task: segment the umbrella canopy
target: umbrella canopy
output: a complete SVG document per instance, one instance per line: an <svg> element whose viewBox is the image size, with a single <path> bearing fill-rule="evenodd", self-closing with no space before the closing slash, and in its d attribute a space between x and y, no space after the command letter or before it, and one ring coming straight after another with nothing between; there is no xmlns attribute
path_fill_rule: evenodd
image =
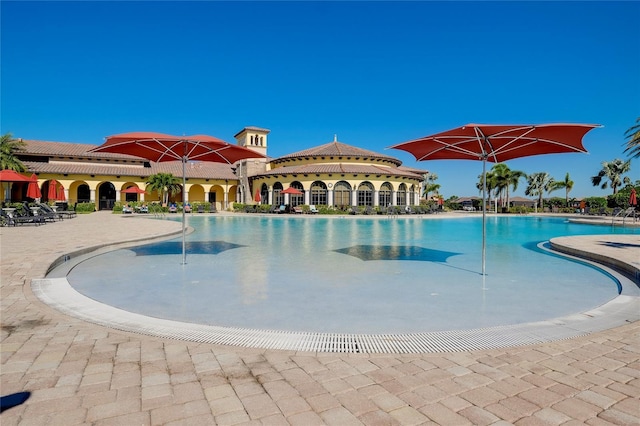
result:
<svg viewBox="0 0 640 426"><path fill-rule="evenodd" d="M126 188L127 189L121 191L121 193L130 194L141 194L147 192L143 189L139 188L135 186L133 186Z"/></svg>
<svg viewBox="0 0 640 426"><path fill-rule="evenodd" d="M635 188L632 188L629 201L630 206L636 206L637 204L637 196Z"/></svg>
<svg viewBox="0 0 640 426"><path fill-rule="evenodd" d="M414 155L418 161L442 159L483 160L494 162L501 162L516 158L542 154L574 152L587 152L582 143L582 139L587 132L601 125L569 124L512 125L497 125L470 124L450 130L392 146L391 148L405 150Z"/></svg>
<svg viewBox="0 0 640 426"><path fill-rule="evenodd" d="M29 178L25 176L20 174L13 170L6 169L0 171L0 182L29 182L30 180Z"/></svg>
<svg viewBox="0 0 640 426"><path fill-rule="evenodd" d="M107 137L105 143L89 151L92 152L106 152L124 154L140 157L154 162L177 161L182 161L183 176L182 197L184 206L186 202L186 161L205 161L232 164L238 161L250 158L265 158L265 156L249 149L237 145L233 145L214 137L205 135L183 136L175 136L161 133L147 132L130 132ZM182 209L182 263L186 265L185 220L185 209Z"/></svg>
<svg viewBox="0 0 640 426"><path fill-rule="evenodd" d="M38 182L36 174L32 174L28 186L26 196L30 198L37 199L42 197L41 191Z"/></svg>
<svg viewBox="0 0 640 426"><path fill-rule="evenodd" d="M501 162L516 158L544 154L575 152L587 152L583 145L582 140L586 133L601 125L583 124L504 125L468 124L467 125L432 135L398 144L391 147L409 152L419 161L445 159L472 160L479 160L483 162L483 226L482 249L482 275L485 276L486 226L486 162Z"/></svg>
<svg viewBox="0 0 640 426"><path fill-rule="evenodd" d="M47 197L49 201L56 200L58 195L57 190L57 181L54 179L49 182Z"/></svg>
<svg viewBox="0 0 640 426"><path fill-rule="evenodd" d="M178 161L207 161L231 164L249 158L264 158L264 156L254 151L235 145L230 144L220 139L206 135L182 136L174 136L160 133L146 132L130 132L107 137L105 143L89 151L92 152L107 152L125 154L140 157L155 162Z"/></svg>
<svg viewBox="0 0 640 426"><path fill-rule="evenodd" d="M255 202L261 202L261 195L259 190L257 190L254 199Z"/></svg>
<svg viewBox="0 0 640 426"><path fill-rule="evenodd" d="M29 182L30 180L25 176L18 173L13 170L5 169L0 171L0 182ZM7 185L6 191L4 195L4 199L10 199L11 195L10 190L11 185ZM5 191L4 188L3 186L3 191Z"/></svg>
<svg viewBox="0 0 640 426"><path fill-rule="evenodd" d="M281 190L281 194L298 195L303 195L303 192L293 187L290 187L286 189L282 191Z"/></svg>

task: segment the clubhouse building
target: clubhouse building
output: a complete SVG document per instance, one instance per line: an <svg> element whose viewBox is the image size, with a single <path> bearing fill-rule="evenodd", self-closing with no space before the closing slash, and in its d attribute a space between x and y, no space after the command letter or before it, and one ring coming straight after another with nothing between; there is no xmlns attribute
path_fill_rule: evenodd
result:
<svg viewBox="0 0 640 426"><path fill-rule="evenodd" d="M245 160L232 165L207 162L188 162L186 169L186 199L190 202L211 202L220 210L230 209L232 203L282 205L326 205L341 208L355 206L419 205L424 170L403 167L401 161L395 158L340 142L336 138L331 142L276 158L267 157L269 129L247 126L234 136L237 144L266 156L266 158ZM97 209L111 209L115 202L138 201L159 202L161 197L157 192L131 193L121 192L132 187L145 190L149 176L159 173L170 173L177 177L182 177L182 165L180 161L156 163L128 155L89 152L95 145L85 144L23 140L25 148L15 154L27 168L27 174L36 174L43 198L46 202L49 186L54 181L63 187L66 201L70 204L82 202L94 202ZM11 187L11 199L15 201L26 200L27 184L15 182ZM171 201L182 202L182 193L171 194ZM299 194L282 193L290 187L298 190Z"/></svg>

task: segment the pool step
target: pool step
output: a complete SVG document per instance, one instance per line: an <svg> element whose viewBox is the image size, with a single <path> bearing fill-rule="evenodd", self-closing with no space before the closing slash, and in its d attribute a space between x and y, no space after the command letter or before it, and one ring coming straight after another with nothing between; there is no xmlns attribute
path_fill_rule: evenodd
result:
<svg viewBox="0 0 640 426"><path fill-rule="evenodd" d="M195 324L150 317L126 311L98 302L79 293L70 286L66 278L48 278L32 280L32 289L35 295L46 304L68 315L99 325L119 330L158 337L205 343L254 348L314 352L349 353L416 353L457 352L528 345L572 338L615 327L640 319L640 297L622 295L594 310L556 319L523 324L476 329L402 334L356 334L295 332L224 327Z"/></svg>

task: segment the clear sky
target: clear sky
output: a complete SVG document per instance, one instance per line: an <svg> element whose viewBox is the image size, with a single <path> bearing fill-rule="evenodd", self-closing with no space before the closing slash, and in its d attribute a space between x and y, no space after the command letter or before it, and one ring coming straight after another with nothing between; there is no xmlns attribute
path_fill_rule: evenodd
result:
<svg viewBox="0 0 640 426"><path fill-rule="evenodd" d="M546 155L508 161L509 168L527 173L547 172L560 181L568 172L575 183L571 197L611 194L592 185L589 179L601 169L601 162L628 158L624 151L625 133L640 115L640 2L515 2L247 2L7 1L1 1L1 132L26 139L101 144L108 135L133 131L154 131L175 134L209 134L233 143L233 135L246 126L270 128L268 155L276 157L332 141L335 133L341 142L397 157L406 165L436 172L443 196L479 196L475 186L482 169L481 162L437 160L417 163L411 155L388 146L469 123L530 124L567 122L603 124L583 139L589 154ZM633 160L630 178L640 179L638 160ZM515 194L523 197L526 182L522 180ZM564 197L563 189L551 195Z"/></svg>

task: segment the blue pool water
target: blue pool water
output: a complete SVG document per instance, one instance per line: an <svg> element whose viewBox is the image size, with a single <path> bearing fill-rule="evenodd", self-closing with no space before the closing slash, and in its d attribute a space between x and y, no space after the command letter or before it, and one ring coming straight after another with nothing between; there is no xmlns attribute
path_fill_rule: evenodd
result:
<svg viewBox="0 0 640 426"><path fill-rule="evenodd" d="M354 333L404 333L476 328L536 321L563 316L597 307L617 296L619 287L611 276L589 265L546 253L536 245L556 236L616 233L637 233L638 229L575 224L562 218L516 217L487 217L487 276L481 276L481 255L482 223L480 217L422 219L417 217L379 218L235 215L188 216L188 225L196 230L187 236L187 265L181 265L181 238L127 249L119 249L87 259L73 268L68 277L70 284L86 296L122 309L155 317L222 326L299 331Z"/></svg>

